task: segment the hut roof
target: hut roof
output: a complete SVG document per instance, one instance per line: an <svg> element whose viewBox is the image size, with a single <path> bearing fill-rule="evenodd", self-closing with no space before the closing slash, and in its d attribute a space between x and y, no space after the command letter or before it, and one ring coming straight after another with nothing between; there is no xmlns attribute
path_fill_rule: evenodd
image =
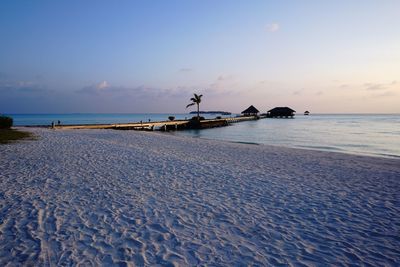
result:
<svg viewBox="0 0 400 267"><path fill-rule="evenodd" d="M292 112L296 112L296 111L288 107L276 107L272 109L267 112L289 112L287 111Z"/></svg>
<svg viewBox="0 0 400 267"><path fill-rule="evenodd" d="M240 113L244 114L254 114L259 113L259 110L258 110L252 105L245 110Z"/></svg>

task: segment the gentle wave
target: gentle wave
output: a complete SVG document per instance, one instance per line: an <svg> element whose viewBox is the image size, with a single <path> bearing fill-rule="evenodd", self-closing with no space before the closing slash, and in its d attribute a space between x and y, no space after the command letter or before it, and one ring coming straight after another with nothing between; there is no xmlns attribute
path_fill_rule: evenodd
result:
<svg viewBox="0 0 400 267"><path fill-rule="evenodd" d="M330 150L339 151L343 151L343 149L337 147L325 146L315 146L309 145L307 146L299 146L297 147L304 148L314 149L321 150Z"/></svg>

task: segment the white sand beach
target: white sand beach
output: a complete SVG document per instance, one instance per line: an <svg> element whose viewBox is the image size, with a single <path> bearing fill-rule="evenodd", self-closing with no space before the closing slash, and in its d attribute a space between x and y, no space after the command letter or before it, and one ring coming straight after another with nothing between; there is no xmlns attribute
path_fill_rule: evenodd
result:
<svg viewBox="0 0 400 267"><path fill-rule="evenodd" d="M39 138L35 141L24 141L0 146L0 266L32 265L37 266L110 266L114 265L125 266L240 266L244 265L263 266L358 266L363 264L373 266L400 266L400 160L358 156L260 145L240 144L174 136L162 133L106 130L55 130L30 128Z"/></svg>

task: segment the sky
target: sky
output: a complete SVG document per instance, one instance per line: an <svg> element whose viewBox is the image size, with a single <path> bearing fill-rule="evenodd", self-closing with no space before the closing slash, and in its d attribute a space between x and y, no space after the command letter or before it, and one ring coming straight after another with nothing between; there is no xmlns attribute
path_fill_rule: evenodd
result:
<svg viewBox="0 0 400 267"><path fill-rule="evenodd" d="M43 1L1 0L0 5L0 113L184 113L193 93L203 94L201 109L240 112L252 104L264 112L276 106L289 106L299 113L308 110L314 113L400 113L400 0L344 0L318 1L312 0L284 1L209 0L91 1Z"/></svg>

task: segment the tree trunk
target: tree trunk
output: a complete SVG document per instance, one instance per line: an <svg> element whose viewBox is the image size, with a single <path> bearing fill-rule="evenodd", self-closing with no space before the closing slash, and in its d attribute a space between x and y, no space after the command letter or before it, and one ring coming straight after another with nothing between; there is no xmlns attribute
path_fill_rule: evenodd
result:
<svg viewBox="0 0 400 267"><path fill-rule="evenodd" d="M199 113L200 115L199 110L199 103L197 103L197 116L198 120L200 120L200 116Z"/></svg>

